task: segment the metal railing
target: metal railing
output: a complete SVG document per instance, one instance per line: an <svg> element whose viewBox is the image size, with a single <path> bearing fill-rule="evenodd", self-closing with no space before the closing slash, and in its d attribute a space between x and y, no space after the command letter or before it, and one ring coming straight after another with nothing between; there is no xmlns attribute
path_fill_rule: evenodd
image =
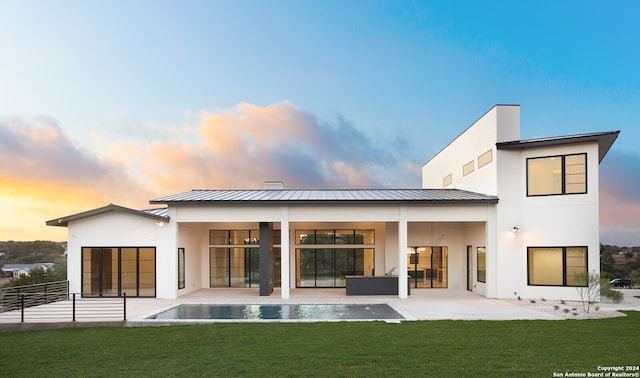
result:
<svg viewBox="0 0 640 378"><path fill-rule="evenodd" d="M67 299L68 295L68 281L58 281L39 284L28 285L11 287L0 289L0 312L10 311L26 307L31 307L55 302Z"/></svg>
<svg viewBox="0 0 640 378"><path fill-rule="evenodd" d="M126 321L126 293L111 293L107 296L103 296L102 293L69 293L67 280L61 282L0 289L0 322L20 322L107 321Z"/></svg>

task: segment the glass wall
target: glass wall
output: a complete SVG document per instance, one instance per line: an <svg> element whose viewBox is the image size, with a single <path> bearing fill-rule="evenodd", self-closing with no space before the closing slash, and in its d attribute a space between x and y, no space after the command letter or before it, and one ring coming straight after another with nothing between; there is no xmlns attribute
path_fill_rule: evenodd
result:
<svg viewBox="0 0 640 378"><path fill-rule="evenodd" d="M82 296L102 296L109 295L118 296L123 293L130 297L156 297L156 251L154 247L104 247L98 248L82 247Z"/></svg>
<svg viewBox="0 0 640 378"><path fill-rule="evenodd" d="M297 266L296 287L320 288L321 287L346 287L346 276L372 276L374 272L374 248L298 248L296 251L296 264Z"/></svg>
<svg viewBox="0 0 640 378"><path fill-rule="evenodd" d="M346 287L346 276L352 275L365 276L374 276L374 262L375 248L371 247L375 244L375 231L370 229L301 229L295 231L295 244L304 247L295 249L296 265L296 287L320 288L325 287Z"/></svg>
<svg viewBox="0 0 640 378"><path fill-rule="evenodd" d="M209 236L210 288L238 287L258 288L260 284L259 243L259 230L209 230ZM274 286L280 286L280 230L273 230L274 276Z"/></svg>
<svg viewBox="0 0 640 378"><path fill-rule="evenodd" d="M444 288L448 287L448 258L447 247L411 247L409 253L407 254L408 274L411 279L412 288Z"/></svg>

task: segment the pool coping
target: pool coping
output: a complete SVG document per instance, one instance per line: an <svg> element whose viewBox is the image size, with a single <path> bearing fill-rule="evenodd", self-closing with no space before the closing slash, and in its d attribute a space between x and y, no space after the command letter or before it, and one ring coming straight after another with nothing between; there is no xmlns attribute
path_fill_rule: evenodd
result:
<svg viewBox="0 0 640 378"><path fill-rule="evenodd" d="M386 301L371 301L367 302L355 301L351 302L345 301L297 301L293 302L262 302L246 303L230 302L226 303L218 302L186 302L176 303L160 308L135 319L127 321L127 326L158 325L199 324L222 323L304 323L327 322L375 321L383 321L387 323L399 323L403 321L413 321L417 320L414 316L402 308ZM389 318L355 319L156 319L152 317L181 305L203 305L226 306L267 305L276 305L278 306L287 305L381 305L382 304L388 306L404 318L402 319Z"/></svg>

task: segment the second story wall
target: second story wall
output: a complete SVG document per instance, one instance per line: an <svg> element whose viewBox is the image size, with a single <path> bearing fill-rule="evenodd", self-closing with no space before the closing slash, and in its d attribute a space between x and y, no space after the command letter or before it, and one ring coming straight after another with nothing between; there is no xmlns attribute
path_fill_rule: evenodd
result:
<svg viewBox="0 0 640 378"><path fill-rule="evenodd" d="M475 122L422 167L422 188L430 188L461 189L486 194L497 195L497 156L496 143L500 142L518 140L520 135L520 110L519 105L496 105Z"/></svg>

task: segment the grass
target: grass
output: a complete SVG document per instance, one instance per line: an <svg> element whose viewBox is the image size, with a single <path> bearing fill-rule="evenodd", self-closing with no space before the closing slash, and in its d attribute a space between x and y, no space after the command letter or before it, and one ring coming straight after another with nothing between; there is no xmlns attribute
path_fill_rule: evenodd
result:
<svg viewBox="0 0 640 378"><path fill-rule="evenodd" d="M418 376L552 376L554 372L597 372L597 366L631 365L638 363L637 336L640 332L640 312L628 312L626 317L592 320L538 321L418 321L395 324L372 322L238 324L224 323L162 327L120 328L80 328L0 334L0 358L3 376L90 377L172 377L202 377L327 376L405 377ZM613 348L624 344L631 348Z"/></svg>

